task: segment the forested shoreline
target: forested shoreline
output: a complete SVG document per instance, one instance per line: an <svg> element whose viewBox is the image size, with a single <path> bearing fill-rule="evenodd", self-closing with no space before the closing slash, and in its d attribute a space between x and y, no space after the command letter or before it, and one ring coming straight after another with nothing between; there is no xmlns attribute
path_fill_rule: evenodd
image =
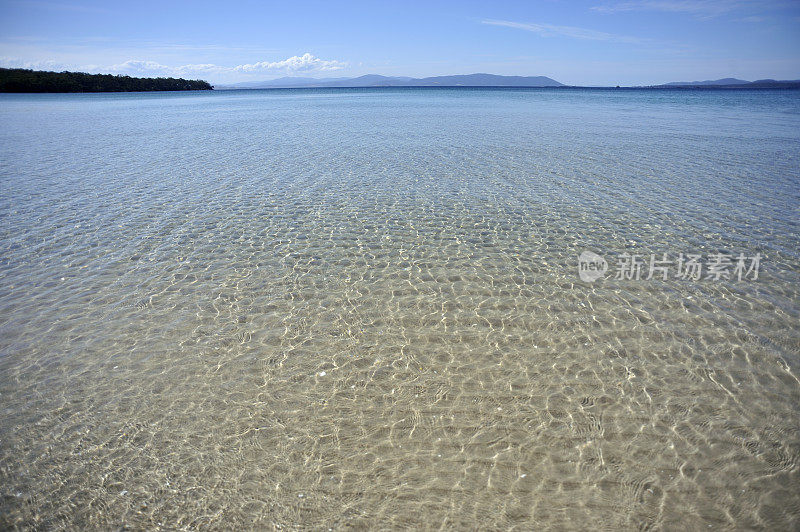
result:
<svg viewBox="0 0 800 532"><path fill-rule="evenodd" d="M201 80L188 80L180 78L140 78L121 75L101 74L92 74L76 72L60 72L38 71L26 69L12 69L0 68L0 92L11 93L65 93L88 92L122 92L157 91L213 90L213 88L208 82Z"/></svg>

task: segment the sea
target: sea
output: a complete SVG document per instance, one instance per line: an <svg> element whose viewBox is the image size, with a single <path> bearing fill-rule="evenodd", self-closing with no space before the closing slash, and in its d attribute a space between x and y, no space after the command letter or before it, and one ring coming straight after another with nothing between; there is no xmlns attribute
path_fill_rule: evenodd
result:
<svg viewBox="0 0 800 532"><path fill-rule="evenodd" d="M285 530L400 529L787 530L800 528L800 90L365 88L361 89L293 89L101 94L0 95L0 529L251 529Z"/></svg>

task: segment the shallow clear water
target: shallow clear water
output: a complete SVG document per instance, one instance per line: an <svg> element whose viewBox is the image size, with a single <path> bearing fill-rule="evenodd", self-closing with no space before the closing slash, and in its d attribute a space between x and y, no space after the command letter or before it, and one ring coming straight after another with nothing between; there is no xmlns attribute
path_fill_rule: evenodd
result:
<svg viewBox="0 0 800 532"><path fill-rule="evenodd" d="M798 528L800 519L800 91L697 91L370 89L249 91L167 94L1 96L0 106L0 526L56 528L346 528L590 528L601 529ZM758 280L614 279L615 256L622 253L763 255ZM593 284L578 279L578 255L586 249L604 255L612 271Z"/></svg>

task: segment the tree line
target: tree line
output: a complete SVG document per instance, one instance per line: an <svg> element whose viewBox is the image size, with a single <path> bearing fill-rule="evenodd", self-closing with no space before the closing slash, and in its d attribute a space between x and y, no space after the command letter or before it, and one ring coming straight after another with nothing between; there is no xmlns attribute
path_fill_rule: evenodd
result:
<svg viewBox="0 0 800 532"><path fill-rule="evenodd" d="M201 80L188 80L180 78L139 78L121 75L99 74L91 74L75 72L59 72L37 71L26 69L12 69L0 68L0 92L40 93L57 92L65 93L82 92L114 92L159 91L208 90L214 89L208 82Z"/></svg>

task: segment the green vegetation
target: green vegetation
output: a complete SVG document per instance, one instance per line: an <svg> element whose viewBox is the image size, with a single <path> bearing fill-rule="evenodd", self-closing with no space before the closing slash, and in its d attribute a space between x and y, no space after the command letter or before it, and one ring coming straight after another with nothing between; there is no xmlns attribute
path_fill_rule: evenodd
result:
<svg viewBox="0 0 800 532"><path fill-rule="evenodd" d="M87 92L111 92L156 91L212 90L212 86L208 82L200 80L187 80L179 78L136 78L127 76L103 74L92 74L72 72L56 72L36 71L24 69L10 69L0 68L0 92L42 93Z"/></svg>

